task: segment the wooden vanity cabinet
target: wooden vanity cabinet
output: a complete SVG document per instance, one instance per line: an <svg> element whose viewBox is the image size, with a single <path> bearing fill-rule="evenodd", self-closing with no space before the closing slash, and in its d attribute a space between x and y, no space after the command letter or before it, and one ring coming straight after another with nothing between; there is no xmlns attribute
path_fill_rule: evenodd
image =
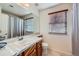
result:
<svg viewBox="0 0 79 59"><path fill-rule="evenodd" d="M42 41L40 41L38 42L26 50L20 55L22 56L42 56Z"/></svg>

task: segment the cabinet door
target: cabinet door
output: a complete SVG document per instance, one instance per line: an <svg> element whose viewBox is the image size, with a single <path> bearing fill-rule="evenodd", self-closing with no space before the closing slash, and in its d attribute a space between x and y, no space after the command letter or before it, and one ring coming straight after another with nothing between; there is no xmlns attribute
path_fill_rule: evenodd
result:
<svg viewBox="0 0 79 59"><path fill-rule="evenodd" d="M31 54L28 55L31 56L36 56L36 50L35 48Z"/></svg>
<svg viewBox="0 0 79 59"><path fill-rule="evenodd" d="M37 43L37 54L38 56L42 56L42 41L41 41Z"/></svg>
<svg viewBox="0 0 79 59"><path fill-rule="evenodd" d="M23 52L23 56L29 56L36 55L36 44L34 45L25 51Z"/></svg>

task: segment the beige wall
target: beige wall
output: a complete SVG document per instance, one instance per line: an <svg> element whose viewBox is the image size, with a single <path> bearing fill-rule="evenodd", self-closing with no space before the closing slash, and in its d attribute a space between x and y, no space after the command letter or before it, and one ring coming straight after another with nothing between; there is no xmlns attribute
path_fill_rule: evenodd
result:
<svg viewBox="0 0 79 59"><path fill-rule="evenodd" d="M48 43L49 46L48 47L50 50L55 51L66 54L71 54L72 52L72 42L71 38L72 28L72 17L71 19L72 15L72 4L60 4L51 8L40 11L40 33L43 34L44 38L44 41ZM48 13L57 11L64 10L64 9L68 9L67 20L67 33L69 34L65 35L61 35L57 34L58 35L54 34L48 34L49 30L49 19L50 19L48 15Z"/></svg>
<svg viewBox="0 0 79 59"><path fill-rule="evenodd" d="M34 5L36 4L31 4L30 11L37 17L39 17L39 13L38 8Z"/></svg>

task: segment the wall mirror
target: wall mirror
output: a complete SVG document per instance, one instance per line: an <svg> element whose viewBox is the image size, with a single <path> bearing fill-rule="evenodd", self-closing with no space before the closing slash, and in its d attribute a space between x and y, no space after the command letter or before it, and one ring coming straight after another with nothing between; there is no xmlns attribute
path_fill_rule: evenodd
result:
<svg viewBox="0 0 79 59"><path fill-rule="evenodd" d="M10 7L11 5L9 6L9 4L0 4L0 6L2 6L3 7L4 6L5 8L1 9L1 13L0 13L0 38L5 36L6 38L14 38L14 37L19 37L19 36L30 35L30 34L39 33L39 16L38 16L34 14L35 11L34 11L35 9L32 9L30 10L30 9L27 9L27 10L23 9L23 7L19 7L19 6L17 6L16 4L12 4L13 7ZM11 10L14 10L14 9L12 9L14 6L18 8L20 8L20 11L19 10L16 10L16 8L15 8L15 11L13 11L11 12ZM31 12L25 15L19 15L26 12ZM7 11L8 9L6 9L6 8L9 8L10 9L10 12L9 11ZM25 11L20 13L20 11ZM19 12L16 14L15 12ZM12 12L14 12L13 14ZM32 7L33 8L33 7ZM28 11L27 10L28 10ZM33 11L33 12L32 11Z"/></svg>

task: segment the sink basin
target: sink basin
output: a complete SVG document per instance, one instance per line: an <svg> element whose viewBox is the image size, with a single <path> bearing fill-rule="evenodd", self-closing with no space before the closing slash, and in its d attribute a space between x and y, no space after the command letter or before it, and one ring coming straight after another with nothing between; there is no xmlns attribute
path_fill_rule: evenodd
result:
<svg viewBox="0 0 79 59"><path fill-rule="evenodd" d="M28 44L24 43L26 42L22 42L16 41L18 42L15 42L11 44L7 45L11 48L9 49L13 49L11 50L15 52L18 54L18 52L20 52L26 48L29 47Z"/></svg>
<svg viewBox="0 0 79 59"><path fill-rule="evenodd" d="M11 49L13 50L11 51L18 52L23 48L23 47L17 43L16 42L8 45L10 48Z"/></svg>
<svg viewBox="0 0 79 59"><path fill-rule="evenodd" d="M20 45L25 46L31 43L30 41L24 41L26 40L18 42Z"/></svg>

